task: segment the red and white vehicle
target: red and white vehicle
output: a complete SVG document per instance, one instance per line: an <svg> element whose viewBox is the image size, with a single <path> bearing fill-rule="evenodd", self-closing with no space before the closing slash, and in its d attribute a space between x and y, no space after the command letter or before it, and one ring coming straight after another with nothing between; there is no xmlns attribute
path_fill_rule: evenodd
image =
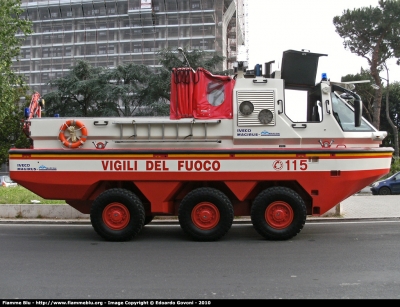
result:
<svg viewBox="0 0 400 307"><path fill-rule="evenodd" d="M235 78L213 75L203 69L182 68L173 70L171 86L171 114L169 118L153 117L105 118L29 118L27 123L33 144L31 149L10 149L10 177L19 184L45 198L64 200L79 211L90 214L92 224L96 232L106 240L119 241L132 239L155 216L178 216L181 227L194 240L209 241L221 239L230 228L235 216L250 216L254 227L261 236L273 240L290 239L301 231L308 215L320 216L345 199L389 172L393 149L380 147L387 132L378 131L361 116L361 99L348 85L323 80L315 84L318 60L323 54L289 50L284 52L281 71L270 73L271 63L266 63L263 75L259 65L252 71L243 72L243 63L239 63ZM303 101L297 97L290 103L290 90L302 93Z"/></svg>

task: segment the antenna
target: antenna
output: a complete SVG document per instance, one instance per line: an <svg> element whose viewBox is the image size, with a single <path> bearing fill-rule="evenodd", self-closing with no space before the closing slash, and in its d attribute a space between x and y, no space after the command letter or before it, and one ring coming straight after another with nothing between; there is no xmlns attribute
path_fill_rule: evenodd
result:
<svg viewBox="0 0 400 307"><path fill-rule="evenodd" d="M186 56L182 47L178 47L177 49L181 54L182 52L182 56L183 55L185 59L187 64L186 63L187 67L191 67L189 62L187 58L186 57Z"/></svg>

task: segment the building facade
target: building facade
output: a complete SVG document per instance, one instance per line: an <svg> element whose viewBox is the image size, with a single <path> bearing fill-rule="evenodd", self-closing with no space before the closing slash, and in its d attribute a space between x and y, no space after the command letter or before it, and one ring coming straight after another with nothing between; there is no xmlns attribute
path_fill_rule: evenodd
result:
<svg viewBox="0 0 400 307"><path fill-rule="evenodd" d="M233 0L22 0L23 14L21 18L32 20L34 33L27 38L22 47L20 60L14 62L14 69L25 76L31 88L43 95L52 90L47 84L50 80L60 78L79 60L88 61L92 66L113 67L128 63L143 64L151 66L158 66L157 51L166 48L175 49L179 47L216 52L226 57L223 68L229 68L231 63L236 60L236 52L238 40L237 17L237 2ZM240 43L244 40L240 34Z"/></svg>

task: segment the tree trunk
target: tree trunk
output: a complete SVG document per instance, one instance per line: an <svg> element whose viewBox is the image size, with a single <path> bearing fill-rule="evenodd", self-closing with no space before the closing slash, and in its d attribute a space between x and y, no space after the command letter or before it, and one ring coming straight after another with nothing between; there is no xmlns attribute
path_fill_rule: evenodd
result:
<svg viewBox="0 0 400 307"><path fill-rule="evenodd" d="M387 80L386 78L387 83L386 94L386 117L393 131L394 146L395 148L394 157L398 158L399 156L399 147L398 134L398 130L396 126L395 126L393 122L390 118L389 109L389 74L386 65L385 66L387 74Z"/></svg>
<svg viewBox="0 0 400 307"><path fill-rule="evenodd" d="M376 84L379 85L379 89L375 90L374 101L372 105L373 113L373 121L372 123L374 127L379 131L380 125L381 103L382 97L382 90L380 84L381 84L381 80L377 71L376 70L373 74L371 69L371 74Z"/></svg>

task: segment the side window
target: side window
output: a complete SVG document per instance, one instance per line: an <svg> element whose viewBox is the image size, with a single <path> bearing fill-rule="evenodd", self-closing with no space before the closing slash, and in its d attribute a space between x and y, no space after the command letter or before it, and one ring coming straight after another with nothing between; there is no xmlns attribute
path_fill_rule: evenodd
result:
<svg viewBox="0 0 400 307"><path fill-rule="evenodd" d="M285 89L285 113L291 121L296 122L307 122L307 114L306 110L307 106L307 92L305 91L293 90Z"/></svg>
<svg viewBox="0 0 400 307"><path fill-rule="evenodd" d="M285 89L285 114L294 122L322 122L322 107L320 95L317 95L318 91L295 90Z"/></svg>
<svg viewBox="0 0 400 307"><path fill-rule="evenodd" d="M222 82L216 82L210 81L207 86L207 99L210 104L214 106L218 106L222 104L223 103L225 99L224 88L224 83Z"/></svg>

